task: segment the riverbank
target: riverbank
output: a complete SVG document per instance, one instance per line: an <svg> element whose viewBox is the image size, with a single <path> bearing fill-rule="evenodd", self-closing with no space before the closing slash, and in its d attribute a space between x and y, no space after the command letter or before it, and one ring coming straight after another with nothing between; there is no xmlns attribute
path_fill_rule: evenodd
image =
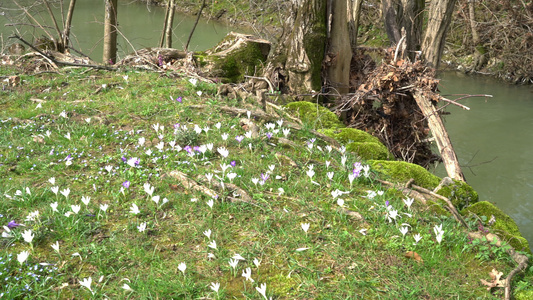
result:
<svg viewBox="0 0 533 300"><path fill-rule="evenodd" d="M529 4L525 9L507 7L491 2L486 5L477 7L474 13L478 21L474 24L479 45L473 44L473 31L469 14L463 5L458 5L447 36L447 41L442 60L442 68L454 69L462 72L494 77L513 84L533 84L533 54L531 50L533 46L533 34L531 28L520 24L533 24L533 17L529 9L533 6ZM202 14L204 18L226 22L232 26L251 28L256 35L272 41L281 33L280 26L283 21L282 13L288 10L287 3L280 4L276 1L263 1L259 3L241 0L239 1L216 1L208 2ZM360 46L379 47L389 47L388 39L382 24L381 2L372 0L363 3L360 21L358 41ZM201 6L202 0L191 0L180 3L176 10L189 14L196 14ZM158 5L164 0L140 0Z"/></svg>
<svg viewBox="0 0 533 300"><path fill-rule="evenodd" d="M317 132L322 124L339 128L325 109L313 117L297 121L304 106L298 104L283 111L270 108L264 111L254 99L230 99L217 95L218 85L168 71L148 72L133 68L112 72L75 68L59 69L57 73L23 74L18 68L5 67L0 72L5 82L1 93L0 176L2 180L0 210L4 227L1 241L6 253L0 258L8 270L0 292L10 299L20 295L38 295L51 298L124 297L198 298L265 297L300 299L309 298L386 297L443 298L447 297L491 299L504 293L502 288L494 288L490 294L479 279L491 281L491 269L503 272L505 278L516 266L504 247L470 236L469 231L485 234L490 230L490 216L466 217L469 230L464 229L439 204L412 200L395 188L387 187L381 180L395 181L392 173L384 172L385 162L373 161L343 147L344 134L333 140ZM532 290L533 271L529 269L515 278L513 291L518 295ZM435 178L422 175L414 183L432 188ZM44 270L28 272L38 263L48 264ZM412 170L426 171L413 165Z"/></svg>

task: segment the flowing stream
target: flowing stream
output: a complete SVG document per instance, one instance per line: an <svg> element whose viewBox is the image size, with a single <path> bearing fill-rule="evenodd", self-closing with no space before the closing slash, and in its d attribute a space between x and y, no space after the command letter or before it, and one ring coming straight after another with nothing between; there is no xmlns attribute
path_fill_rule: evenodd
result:
<svg viewBox="0 0 533 300"><path fill-rule="evenodd" d="M470 112L451 105L445 109L452 114L445 117L445 124L467 181L479 194L480 200L492 202L515 220L523 236L533 245L533 87L510 85L491 78L476 76L468 76L454 72L445 72L438 75L442 79L440 85L441 94L452 100L458 97L450 94L491 94L494 98L468 98L459 102L471 108ZM442 164L435 171L438 176L447 176Z"/></svg>
<svg viewBox="0 0 533 300"><path fill-rule="evenodd" d="M165 13L165 7L146 6L146 4L129 0L118 0L118 24L119 34L118 43L119 59L134 51L132 46L136 49L159 46ZM77 0L72 22L71 37L75 49L80 50L97 62L102 60L103 36L104 1L88 0ZM205 50L216 45L232 28L218 22L207 20L201 18L196 28L188 49L195 51ZM197 17L176 13L173 25L173 48L182 49L186 43ZM15 31L13 26L2 26L14 22L31 23L27 18L17 21L13 19L16 13L12 1L0 1L0 32L4 43L9 44L18 40L11 40L6 39ZM38 37L45 36L42 31L33 27L25 26L20 29L23 36L31 41L33 36ZM35 17L39 22L49 26L53 24L50 20L48 12L41 8L40 10L34 9ZM55 12L58 23L61 23L60 10L56 7ZM58 36L54 29L48 29L53 35ZM65 11L67 10L69 1L65 1ZM33 1L18 1L25 4Z"/></svg>

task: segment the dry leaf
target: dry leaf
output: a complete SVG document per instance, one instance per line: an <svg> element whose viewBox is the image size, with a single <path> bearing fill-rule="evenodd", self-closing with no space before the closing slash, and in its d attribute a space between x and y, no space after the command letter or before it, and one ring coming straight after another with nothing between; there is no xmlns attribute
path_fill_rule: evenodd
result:
<svg viewBox="0 0 533 300"><path fill-rule="evenodd" d="M40 136L33 136L33 141L39 143L43 143L44 145L45 141L44 143L44 138Z"/></svg>
<svg viewBox="0 0 533 300"><path fill-rule="evenodd" d="M491 282L481 279L480 280L482 284L488 286L487 289L488 290L490 291L491 288L496 287L505 287L505 280L500 280L500 279L503 274L503 272L499 272L495 269L492 269L492 270L489 274L492 280Z"/></svg>
<svg viewBox="0 0 533 300"><path fill-rule="evenodd" d="M423 262L423 260L418 253L417 253L413 251L408 251L407 253L406 251L405 257L407 258L411 258L419 262Z"/></svg>

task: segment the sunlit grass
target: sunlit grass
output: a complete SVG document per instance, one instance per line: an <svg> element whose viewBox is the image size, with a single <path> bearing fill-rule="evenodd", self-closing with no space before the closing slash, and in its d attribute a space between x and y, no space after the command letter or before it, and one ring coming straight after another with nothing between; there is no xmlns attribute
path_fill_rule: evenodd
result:
<svg viewBox="0 0 533 300"><path fill-rule="evenodd" d="M0 279L10 283L0 285L0 294L7 298L27 297L36 298L237 298L342 299L493 298L479 282L493 268L507 273L513 266L508 259L479 261L475 253L465 252L466 235L452 218L436 215L420 203L410 203L400 192L386 189L372 179L376 175L355 154L336 149L311 134L307 124L302 131L292 128L287 120L272 122L251 118L261 130L256 138L240 126L241 117L222 112L216 105L253 107L253 101L230 100L216 96L216 86L183 78L174 79L157 74L130 71L123 73L80 72L73 70L63 75L24 76L22 85L9 89L8 101L2 101L0 132L0 223L4 227L1 241L3 266ZM170 175L172 171L179 171L202 186L216 192L216 197L194 189ZM29 270L39 263L45 263L37 281ZM408 251L416 251L424 262L404 257ZM346 214L347 209L359 213L365 218L361 221ZM281 136L290 139L296 146L276 142ZM20 263L16 257L27 250L28 257ZM232 185L240 188L250 197L247 201ZM203 109L188 107L195 104L208 105Z"/></svg>

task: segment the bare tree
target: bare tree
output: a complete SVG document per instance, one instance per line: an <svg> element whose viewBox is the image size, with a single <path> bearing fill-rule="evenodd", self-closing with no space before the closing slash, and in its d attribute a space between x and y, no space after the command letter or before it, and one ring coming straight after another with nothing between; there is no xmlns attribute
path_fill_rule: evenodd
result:
<svg viewBox="0 0 533 300"><path fill-rule="evenodd" d="M110 63L112 64L116 62L117 46L117 0L105 0L104 32L103 55L103 59L104 63Z"/></svg>

